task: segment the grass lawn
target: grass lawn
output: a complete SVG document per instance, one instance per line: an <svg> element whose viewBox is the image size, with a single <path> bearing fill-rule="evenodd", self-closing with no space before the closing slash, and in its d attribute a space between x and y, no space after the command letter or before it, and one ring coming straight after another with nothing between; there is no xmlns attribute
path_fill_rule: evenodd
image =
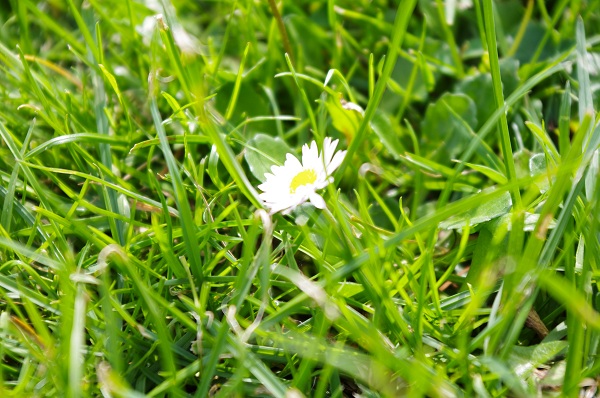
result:
<svg viewBox="0 0 600 398"><path fill-rule="evenodd" d="M600 115L600 0L199 0L9 0L0 3L0 397L554 397L593 397L600 393Z"/></svg>

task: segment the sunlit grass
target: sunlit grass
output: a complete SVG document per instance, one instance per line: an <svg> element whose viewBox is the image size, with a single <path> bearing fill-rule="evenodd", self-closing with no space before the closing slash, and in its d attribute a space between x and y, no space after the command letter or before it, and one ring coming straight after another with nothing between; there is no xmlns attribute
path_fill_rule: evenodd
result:
<svg viewBox="0 0 600 398"><path fill-rule="evenodd" d="M222 1L178 2L13 0L0 7L0 203L0 396L269 396L364 397L427 396L593 396L598 388L600 325L598 286L600 217L598 180L600 133L597 113L599 8L597 2L445 1ZM268 170L314 139L321 148L325 137L339 139L338 149L349 151L330 184L321 192L328 207L322 211L304 203L288 215L268 214L256 190Z"/></svg>

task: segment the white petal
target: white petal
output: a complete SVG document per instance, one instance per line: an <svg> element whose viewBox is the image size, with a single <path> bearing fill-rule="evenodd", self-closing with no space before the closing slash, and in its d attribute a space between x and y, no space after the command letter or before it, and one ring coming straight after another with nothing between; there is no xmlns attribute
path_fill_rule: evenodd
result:
<svg viewBox="0 0 600 398"><path fill-rule="evenodd" d="M330 175L340 166L346 154L346 151L338 151L335 155L331 161L327 166L327 174Z"/></svg>
<svg viewBox="0 0 600 398"><path fill-rule="evenodd" d="M304 168L314 168L318 162L319 158L319 154L317 145L315 141L311 141L310 147L305 144L302 148L302 164Z"/></svg>
<svg viewBox="0 0 600 398"><path fill-rule="evenodd" d="M309 198L311 203L312 204L317 208L322 209L326 208L326 204L324 199L318 194L315 192L311 194Z"/></svg>
<svg viewBox="0 0 600 398"><path fill-rule="evenodd" d="M271 165L271 172L273 175L277 175L285 171L285 168L282 166L277 165L273 165L272 167Z"/></svg>
<svg viewBox="0 0 600 398"><path fill-rule="evenodd" d="M272 181L276 179L277 178L276 175L270 173L266 173L264 174L265 182L263 183L269 183L267 182Z"/></svg>
<svg viewBox="0 0 600 398"><path fill-rule="evenodd" d="M283 209L282 214L283 215L287 215L291 213L291 211L296 207L288 207L290 208Z"/></svg>
<svg viewBox="0 0 600 398"><path fill-rule="evenodd" d="M364 111L363 108L356 104L351 102L347 102L347 101L342 103L342 107L347 110L352 110L357 112L361 114L362 115L364 115Z"/></svg>
<svg viewBox="0 0 600 398"><path fill-rule="evenodd" d="M268 214L273 215L287 208L285 207L271 207ZM284 212L283 212L282 214L288 214Z"/></svg>
<svg viewBox="0 0 600 398"><path fill-rule="evenodd" d="M323 162L326 168L329 164L330 163L336 148L339 141L340 140L336 140L332 142L330 137L326 137L324 141L323 148Z"/></svg>
<svg viewBox="0 0 600 398"><path fill-rule="evenodd" d="M259 197L260 199L267 203L275 203L282 202L286 198L271 191L260 194Z"/></svg>
<svg viewBox="0 0 600 398"><path fill-rule="evenodd" d="M314 184L307 184L297 187L294 196L303 197L307 199L311 193L315 191L315 189Z"/></svg>
<svg viewBox="0 0 600 398"><path fill-rule="evenodd" d="M281 191L286 189L286 187L289 187L289 177L286 175L281 175L277 176L274 176L268 179L257 187L263 191L269 191L273 190L277 191Z"/></svg>
<svg viewBox="0 0 600 398"><path fill-rule="evenodd" d="M320 152L315 141L308 144L303 145L301 159L290 153L286 154L286 160L283 165L272 165L270 172L265 173L265 181L257 187L262 191L259 197L271 214L277 213L288 214L298 206L308 201L317 208L322 209L326 207L325 200L315 191L323 188L334 180L330 175L343 161L346 151L334 152L339 141L326 137L323 142L322 152ZM310 170L316 174L316 179L312 183L299 186L292 194L290 190L290 185L294 177L306 170Z"/></svg>
<svg viewBox="0 0 600 398"><path fill-rule="evenodd" d="M285 173L295 174L297 171L302 170L302 165L300 161L293 154L289 153L286 156L286 160L284 166L283 166L285 169Z"/></svg>
<svg viewBox="0 0 600 398"><path fill-rule="evenodd" d="M285 199L272 204L270 212L273 214L283 210L282 214L287 214L296 207L304 202L305 200L300 201L295 198L289 197Z"/></svg>
<svg viewBox="0 0 600 398"><path fill-rule="evenodd" d="M315 190L319 190L324 188L332 182L333 182L333 178L329 177L330 178L324 178L321 180L320 180L314 184L315 188Z"/></svg>

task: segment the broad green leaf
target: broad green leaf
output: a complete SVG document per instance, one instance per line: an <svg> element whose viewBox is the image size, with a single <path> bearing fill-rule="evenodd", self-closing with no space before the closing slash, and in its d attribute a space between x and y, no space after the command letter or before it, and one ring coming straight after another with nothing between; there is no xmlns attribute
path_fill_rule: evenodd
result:
<svg viewBox="0 0 600 398"><path fill-rule="evenodd" d="M423 145L428 155L428 157L447 164L451 159L459 157L464 151L467 145L473 140L472 131L477 125L477 115L475 103L467 96L463 94L454 94L446 93L436 102L428 106L422 126Z"/></svg>
<svg viewBox="0 0 600 398"><path fill-rule="evenodd" d="M555 390L559 390L564 380L566 368L566 361L564 360L554 364L545 374L543 379L539 383L542 388L546 388Z"/></svg>
<svg viewBox="0 0 600 398"><path fill-rule="evenodd" d="M399 130L394 128L390 116L379 110L377 110L371 122L371 129L374 131L386 148L395 159L399 159L401 155L406 151L399 138Z"/></svg>
<svg viewBox="0 0 600 398"><path fill-rule="evenodd" d="M462 229L467 223L471 226L473 226L492 220L508 213L512 205L511 197L509 193L504 193L504 194L496 198L490 200L470 209L466 212L452 217L444 222L440 223L440 228L445 229Z"/></svg>
<svg viewBox="0 0 600 398"><path fill-rule="evenodd" d="M325 104L332 121L333 126L339 131L344 134L349 141L354 137L363 117L361 108L357 105L353 103L347 102L341 97L337 98L331 95L327 97Z"/></svg>
<svg viewBox="0 0 600 398"><path fill-rule="evenodd" d="M514 365L515 371L520 377L529 377L537 367L545 364L561 353L569 344L565 341L559 340L557 341L543 342L537 345L525 347L521 346L514 346L511 356L511 361Z"/></svg>
<svg viewBox="0 0 600 398"><path fill-rule="evenodd" d="M526 212L525 214L523 228L524 231L529 232L534 231L540 215L537 213L532 213ZM512 224L511 220L512 216L511 214L505 214L498 218L496 227L500 226L500 224L504 224L504 225L508 231L512 230ZM556 222L553 218L548 224L548 229L552 229L556 227Z"/></svg>
<svg viewBox="0 0 600 398"><path fill-rule="evenodd" d="M539 22L531 22L527 27L520 46L514 56L521 64L527 64L538 51L538 47L542 42L543 46L540 50L538 58L538 61L550 58L556 53L556 45L552 40L548 40L544 43L543 43L546 27L542 26Z"/></svg>
<svg viewBox="0 0 600 398"><path fill-rule="evenodd" d="M496 109L493 95L492 80L490 74L484 73L486 74L478 74L469 77L457 84L456 87L455 92L465 94L471 98L477 105L476 109L478 124L481 125L493 114Z"/></svg>
<svg viewBox="0 0 600 398"><path fill-rule="evenodd" d="M530 161L534 154L527 149L521 149L523 150L515 151L514 156L515 166L517 178L525 178L530 176Z"/></svg>
<svg viewBox="0 0 600 398"><path fill-rule="evenodd" d="M533 176L541 176L535 183L542 193L547 191L550 185L549 179L542 176L546 173L547 166L546 155L542 153L534 154L530 159L529 163L530 175Z"/></svg>
<svg viewBox="0 0 600 398"><path fill-rule="evenodd" d="M263 182L266 180L265 173L270 173L272 165L281 165L285 162L286 154L292 152L288 145L280 138L275 138L265 134L257 134L246 143L245 159L249 166L251 172L257 179Z"/></svg>
<svg viewBox="0 0 600 398"><path fill-rule="evenodd" d="M405 99L407 89L410 83L411 70L415 67L419 68L419 57L417 56L413 61L400 57L398 60L388 84L390 88L385 92L380 109L386 112L390 113L394 112L397 108ZM428 68L425 73L422 69L417 73L413 82L410 98L410 102L422 102L428 99L428 87L423 77L424 73L427 77L432 87L435 83L435 74Z"/></svg>
<svg viewBox="0 0 600 398"><path fill-rule="evenodd" d="M252 84L244 79L236 90L236 81L224 83L219 89L214 101L215 108L223 115L225 115L230 102L230 98L234 95L237 89L239 94L236 99L235 110L232 115L231 123L236 124L249 117L253 117L272 114L267 101L261 89L260 91ZM270 125L266 124L254 127L258 129L266 129Z"/></svg>

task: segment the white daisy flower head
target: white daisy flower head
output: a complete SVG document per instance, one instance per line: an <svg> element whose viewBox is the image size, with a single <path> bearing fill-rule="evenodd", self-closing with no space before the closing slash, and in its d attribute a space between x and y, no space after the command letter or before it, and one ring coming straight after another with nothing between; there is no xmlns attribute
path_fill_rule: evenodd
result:
<svg viewBox="0 0 600 398"><path fill-rule="evenodd" d="M316 191L325 187L334 180L330 175L341 165L347 151L335 151L339 140L332 141L330 137L324 138L323 151L319 153L315 140L311 142L310 146L306 144L302 146L302 163L291 153L287 153L285 163L281 166L275 165L271 167L271 173L265 173L266 181L258 187L262 192L259 196L269 210L271 215L281 211L283 215L288 214L298 206L308 201L317 208L322 209L326 207L325 201Z"/></svg>

